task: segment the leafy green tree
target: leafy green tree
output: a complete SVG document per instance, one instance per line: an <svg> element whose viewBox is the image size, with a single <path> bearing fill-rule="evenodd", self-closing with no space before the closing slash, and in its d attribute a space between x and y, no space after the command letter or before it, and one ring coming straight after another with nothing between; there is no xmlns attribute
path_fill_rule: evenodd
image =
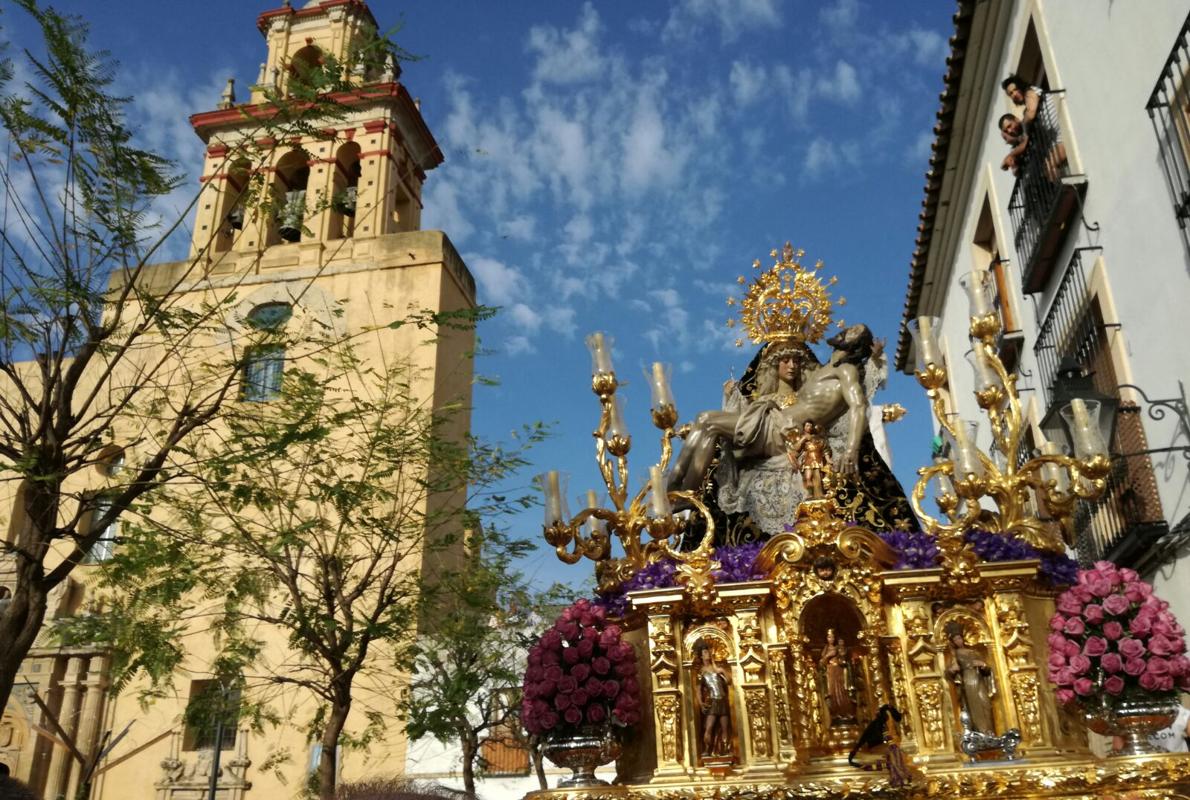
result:
<svg viewBox="0 0 1190 800"><path fill-rule="evenodd" d="M118 679L145 672L152 688L166 685L185 656L178 643L184 632L204 627L215 635L219 651L216 672L243 675L244 713L260 724L277 720L275 699L296 689L315 699L317 710L307 724L309 739L321 746L316 795L327 800L335 796L337 753L341 746L366 746L401 709L404 687L420 619L436 634L434 603L478 603L481 596L503 603L517 598L473 564L504 571L524 547L489 534L470 534L500 547L482 549L485 559L469 558L465 532L474 514L496 514L528 500L489 492L524 465L522 450L541 438L541 427L527 428L516 449L485 446L460 434L461 406L427 408L418 390L419 373L399 364L376 370L358 362L349 343L343 343L287 370L281 396L269 404L242 404L224 410L221 421L192 439L190 466L157 496L154 508L105 569L106 612L74 620L73 636L113 642ZM473 581L457 592L452 584L459 575ZM349 716L357 710L364 724L348 726ZM474 615L462 613L450 619L473 620ZM279 637L284 648L268 646Z"/></svg>
<svg viewBox="0 0 1190 800"><path fill-rule="evenodd" d="M475 526L469 540L469 558L461 569L436 584L428 596L439 612L428 616L414 647L407 715L407 732L413 742L429 736L445 744L459 745L464 790L474 797L476 773L488 767L482 753L483 742L492 741L514 747L529 747L519 725L520 692L527 650L549 610L562 602L563 590L557 586L537 593L514 566L533 546L526 540L511 538L497 529Z"/></svg>
<svg viewBox="0 0 1190 800"><path fill-rule="evenodd" d="M158 223L155 204L180 185L173 163L139 147L125 116L129 100L111 93L116 67L108 56L88 48L86 24L29 0L14 0L41 35L19 54L31 79L16 86L12 61L0 68L0 123L11 154L0 167L0 178L10 206L0 243L0 475L11 512L0 542L0 567L12 574L13 593L0 612L0 709L7 703L21 662L42 633L50 597L93 550L114 521L182 472L174 463L186 459L189 438L213 424L236 393L244 356L264 333L251 331L241 345L200 351L197 344L217 337L235 302L236 286L208 292L196 303L187 289L202 277L210 242L200 242L194 257L163 272L150 266L190 215L199 194L173 219ZM269 90L258 131L282 142L318 132L344 111L332 97L351 90L344 65L330 59L292 80L286 97ZM114 438L138 456L109 480L102 497L89 489L95 468L111 460ZM360 63L390 58L395 47L378 37L352 56ZM261 213L273 213L259 174L244 199ZM267 158L269 154L232 147L225 160Z"/></svg>

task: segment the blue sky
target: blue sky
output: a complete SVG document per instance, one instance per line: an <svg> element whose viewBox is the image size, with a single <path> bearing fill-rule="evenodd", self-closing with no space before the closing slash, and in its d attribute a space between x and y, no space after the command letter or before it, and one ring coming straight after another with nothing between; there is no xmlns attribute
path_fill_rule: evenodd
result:
<svg viewBox="0 0 1190 800"><path fill-rule="evenodd" d="M444 150L447 162L427 177L423 226L446 230L479 281L481 302L505 309L480 332L487 350L478 368L502 383L476 392L473 430L500 439L520 423L538 419L556 423L556 435L535 453L538 466L571 472L571 498L597 482L590 433L598 421L583 334L600 329L612 334L634 442L630 474L639 485L658 452L642 370L657 359L674 363L674 391L682 419L718 405L722 380L741 373L753 350L734 348L725 300L752 263L789 239L838 278L847 322L865 321L894 348L955 5L945 0L911 3L840 0L818 3L771 0L672 0L666 2L373 2L381 26L402 26L394 38L423 59L406 65L403 77ZM254 18L271 4L229 0L194 3L118 0L57 3L92 20L94 41L121 61L120 88L134 98L144 140L196 175L202 148L186 116L214 107L227 76L244 88L254 80L265 49ZM909 488L915 468L928 459L931 425L923 393L911 379L894 375L881 400L905 404L911 414L889 428L897 475ZM587 580L589 566L564 567L545 550L525 566L539 579ZM538 536L538 511L511 521L518 531ZM10 12L2 22L19 44L22 28Z"/></svg>

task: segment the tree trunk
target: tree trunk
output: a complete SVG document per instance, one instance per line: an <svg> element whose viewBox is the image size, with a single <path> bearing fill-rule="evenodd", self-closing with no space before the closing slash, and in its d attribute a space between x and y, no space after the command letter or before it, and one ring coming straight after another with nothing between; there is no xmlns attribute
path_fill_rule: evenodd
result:
<svg viewBox="0 0 1190 800"><path fill-rule="evenodd" d="M476 797L475 786L475 773L474 764L478 751L478 737L468 728L462 732L460 739L462 750L462 774L465 792L472 798Z"/></svg>
<svg viewBox="0 0 1190 800"><path fill-rule="evenodd" d="M5 643L0 649L0 709L5 708L12 694L16 677L25 656L34 644L41 629L47 611L47 593L39 590L36 579L21 573L33 570L36 566L18 558L18 574L14 592L7 609L0 617L0 642Z"/></svg>
<svg viewBox="0 0 1190 800"><path fill-rule="evenodd" d="M351 705L351 700L349 692L345 700L338 700L333 704L321 737L321 750L318 768L318 800L335 800L337 785L337 757L340 739Z"/></svg>
<svg viewBox="0 0 1190 800"><path fill-rule="evenodd" d="M46 585L43 562L44 554L50 545L57 520L60 484L46 482L40 486L32 481L24 481L18 490L13 510L17 529L13 549L3 555L14 563L16 575L15 585L7 609L0 616L0 685L0 710L5 708L11 696L21 663L36 641L46 615L50 586Z"/></svg>

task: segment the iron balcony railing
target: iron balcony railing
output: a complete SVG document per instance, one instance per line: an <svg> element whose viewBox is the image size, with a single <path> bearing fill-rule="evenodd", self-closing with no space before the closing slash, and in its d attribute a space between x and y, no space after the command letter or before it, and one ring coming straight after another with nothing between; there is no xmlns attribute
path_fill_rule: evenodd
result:
<svg viewBox="0 0 1190 800"><path fill-rule="evenodd" d="M1082 258L1090 251L1100 251L1098 247L1077 248L1073 253L1039 329L1034 349L1041 391L1047 407L1050 401L1059 366L1065 356L1071 356L1080 364L1088 364L1091 351L1096 345L1095 320L1089 312L1091 296L1088 290L1087 271Z"/></svg>
<svg viewBox="0 0 1190 800"><path fill-rule="evenodd" d="M1064 90L1045 91L1040 100L1036 117L1026 129L1028 140L1009 202L1009 211L1014 233L1014 242L1023 273L1023 289L1026 294L1040 292L1045 285L1076 208L1079 197L1086 185L1082 177L1070 175L1054 98L1063 94Z"/></svg>
<svg viewBox="0 0 1190 800"><path fill-rule="evenodd" d="M1179 34L1146 106L1156 134L1163 167L1171 192L1175 214L1180 226L1185 229L1190 218L1190 86L1187 79L1190 74L1190 16L1188 16Z"/></svg>
<svg viewBox="0 0 1190 800"><path fill-rule="evenodd" d="M1136 455L1115 455L1103 494L1093 502L1080 502L1075 510L1073 521L1080 562L1087 565L1106 559L1130 568L1144 568L1154 544L1169 531L1156 490L1152 465L1148 455L1138 451L1128 450ZM1116 447L1144 447L1144 436L1139 417L1140 407L1135 405L1122 405L1118 412Z"/></svg>

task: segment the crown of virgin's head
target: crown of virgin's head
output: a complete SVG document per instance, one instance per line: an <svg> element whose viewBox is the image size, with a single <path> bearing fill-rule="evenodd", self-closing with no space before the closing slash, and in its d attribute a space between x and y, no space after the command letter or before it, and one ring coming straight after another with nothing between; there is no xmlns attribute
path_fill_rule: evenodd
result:
<svg viewBox="0 0 1190 800"><path fill-rule="evenodd" d="M828 288L838 282L834 276L824 282L818 274L824 263L820 260L808 269L801 264L805 251L795 250L788 241L779 254L775 248L770 254L774 261L773 266L759 274L751 283L740 305L739 320L728 319L728 327L741 326L748 339L755 343L814 343L821 339L832 321L833 307L845 305L845 298L832 299ZM757 259L753 264L754 269L761 270L761 262ZM727 305L736 306L737 300L729 297ZM742 274L737 281L742 285L748 282ZM841 319L835 324L841 329L846 324ZM736 340L736 346L743 346L744 338Z"/></svg>

